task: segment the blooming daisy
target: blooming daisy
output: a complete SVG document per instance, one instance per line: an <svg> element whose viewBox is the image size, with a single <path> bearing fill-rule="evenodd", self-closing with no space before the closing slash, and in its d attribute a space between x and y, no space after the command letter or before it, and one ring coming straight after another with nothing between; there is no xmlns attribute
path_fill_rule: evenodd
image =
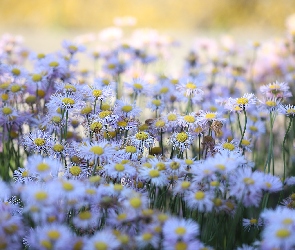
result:
<svg viewBox="0 0 295 250"><path fill-rule="evenodd" d="M141 109L138 107L137 107L135 103L132 104L127 101L128 100L121 99L119 100L117 100L114 111L117 115L120 115L127 118L135 118L139 116L141 112Z"/></svg>
<svg viewBox="0 0 295 250"><path fill-rule="evenodd" d="M290 88L287 83L281 82L281 83L277 81L273 83L269 83L268 85L264 85L260 87L260 91L265 97L270 98L280 98L284 99L292 96L292 93L290 92Z"/></svg>
<svg viewBox="0 0 295 250"><path fill-rule="evenodd" d="M190 147L193 142L194 139L192 135L188 132L183 131L181 132L174 132L170 138L170 143L171 143L173 148L175 149L179 149L182 152Z"/></svg>

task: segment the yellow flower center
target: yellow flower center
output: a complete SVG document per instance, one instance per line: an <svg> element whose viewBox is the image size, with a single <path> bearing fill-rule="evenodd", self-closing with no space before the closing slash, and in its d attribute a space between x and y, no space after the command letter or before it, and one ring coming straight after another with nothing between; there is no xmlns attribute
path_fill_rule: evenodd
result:
<svg viewBox="0 0 295 250"><path fill-rule="evenodd" d="M40 172L44 172L50 169L50 166L47 164L45 163L41 163L37 165L37 170Z"/></svg>
<svg viewBox="0 0 295 250"><path fill-rule="evenodd" d="M63 189L67 191L71 191L75 188L74 187L70 182L64 182L62 185Z"/></svg>
<svg viewBox="0 0 295 250"><path fill-rule="evenodd" d="M156 165L159 171L161 171L166 170L166 166L165 163L161 162L157 163Z"/></svg>
<svg viewBox="0 0 295 250"><path fill-rule="evenodd" d="M269 101L271 100L267 101L266 100L265 104L270 107L272 107L276 106L276 102L274 101Z"/></svg>
<svg viewBox="0 0 295 250"><path fill-rule="evenodd" d="M187 165L191 165L195 162L193 160L189 159L185 159L185 164Z"/></svg>
<svg viewBox="0 0 295 250"><path fill-rule="evenodd" d="M293 223L293 220L291 218L287 218L283 220L283 224L288 225Z"/></svg>
<svg viewBox="0 0 295 250"><path fill-rule="evenodd" d="M4 101L7 101L9 99L9 95L5 93L1 95L1 99Z"/></svg>
<svg viewBox="0 0 295 250"><path fill-rule="evenodd" d="M198 200L203 200L205 197L205 193L201 191L197 191L195 194L195 199Z"/></svg>
<svg viewBox="0 0 295 250"><path fill-rule="evenodd" d="M186 84L186 88L189 89L193 90L197 88L195 84L191 82L190 82Z"/></svg>
<svg viewBox="0 0 295 250"><path fill-rule="evenodd" d="M14 74L12 75L19 76L21 72L20 69L16 68L14 68L10 71Z"/></svg>
<svg viewBox="0 0 295 250"><path fill-rule="evenodd" d="M175 245L174 249L177 250L186 250L187 248L187 244L186 243L182 241L178 241Z"/></svg>
<svg viewBox="0 0 295 250"><path fill-rule="evenodd" d="M136 139L140 140L144 140L148 139L148 134L145 132L138 132L138 134L137 132L135 136L136 138Z"/></svg>
<svg viewBox="0 0 295 250"><path fill-rule="evenodd" d="M68 84L63 87L69 92L76 92L76 88L72 85Z"/></svg>
<svg viewBox="0 0 295 250"><path fill-rule="evenodd" d="M21 90L21 86L19 85L14 85L11 87L11 91L14 93L15 93Z"/></svg>
<svg viewBox="0 0 295 250"><path fill-rule="evenodd" d="M78 166L72 166L69 171L70 171L70 173L74 176L78 176L81 172L82 171L80 167Z"/></svg>
<svg viewBox="0 0 295 250"><path fill-rule="evenodd" d="M217 111L217 107L213 106L210 106L210 111L215 112Z"/></svg>
<svg viewBox="0 0 295 250"><path fill-rule="evenodd" d="M223 144L223 148L231 151L235 149L235 145L231 143L226 142L226 143Z"/></svg>
<svg viewBox="0 0 295 250"><path fill-rule="evenodd" d="M2 107L2 113L5 115L9 115L14 111L12 109L8 107L4 107L3 109Z"/></svg>
<svg viewBox="0 0 295 250"><path fill-rule="evenodd" d="M139 208L142 204L142 202L140 198L136 197L132 198L130 200L130 205L134 208Z"/></svg>
<svg viewBox="0 0 295 250"><path fill-rule="evenodd" d="M79 213L79 218L82 220L89 220L92 216L91 212L87 211L84 211Z"/></svg>
<svg viewBox="0 0 295 250"><path fill-rule="evenodd" d="M135 89L142 90L143 88L143 86L142 85L138 83L134 83L133 86Z"/></svg>
<svg viewBox="0 0 295 250"><path fill-rule="evenodd" d="M181 133L178 133L176 137L177 141L181 142L185 142L188 138L188 137L187 133L183 132L179 132Z"/></svg>
<svg viewBox="0 0 295 250"><path fill-rule="evenodd" d="M52 249L52 243L50 241L46 240L43 240L40 242L42 246L46 249Z"/></svg>
<svg viewBox="0 0 295 250"><path fill-rule="evenodd" d="M62 99L62 103L64 103L66 105L74 105L75 104L75 100L71 98L67 97L66 97Z"/></svg>
<svg viewBox="0 0 295 250"><path fill-rule="evenodd" d="M206 119L212 119L216 118L216 114L214 113L207 113L205 116Z"/></svg>
<svg viewBox="0 0 295 250"><path fill-rule="evenodd" d="M45 91L41 89L40 88L37 92L38 97L39 97L43 98L45 95Z"/></svg>
<svg viewBox="0 0 295 250"><path fill-rule="evenodd" d="M276 84L272 84L268 87L271 89L280 89L280 85Z"/></svg>
<svg viewBox="0 0 295 250"><path fill-rule="evenodd" d="M126 219L127 218L127 214L126 213L122 213L122 214L117 215L117 220L121 221Z"/></svg>
<svg viewBox="0 0 295 250"><path fill-rule="evenodd" d="M247 177L243 179L244 183L248 185L252 185L256 182L251 178Z"/></svg>
<svg viewBox="0 0 295 250"><path fill-rule="evenodd" d="M115 164L115 167L116 171L121 172L125 170L125 168L123 164Z"/></svg>
<svg viewBox="0 0 295 250"><path fill-rule="evenodd" d="M218 187L219 186L219 182L217 181L212 181L211 180L210 185L214 187Z"/></svg>
<svg viewBox="0 0 295 250"><path fill-rule="evenodd" d="M167 87L163 87L162 89L161 87L160 93L163 94L167 93L169 90L169 88Z"/></svg>
<svg viewBox="0 0 295 250"><path fill-rule="evenodd" d="M161 100L155 99L153 101L152 99L152 104L153 104L158 107L161 105Z"/></svg>
<svg viewBox="0 0 295 250"><path fill-rule="evenodd" d="M28 170L27 172L26 170L22 172L22 177L28 177Z"/></svg>
<svg viewBox="0 0 295 250"><path fill-rule="evenodd" d="M92 107L88 106L89 107L84 107L80 112L83 116L83 114L86 115L92 112Z"/></svg>
<svg viewBox="0 0 295 250"><path fill-rule="evenodd" d="M70 45L69 47L68 45L68 49L74 52L76 52L78 49L78 47L74 45Z"/></svg>
<svg viewBox="0 0 295 250"><path fill-rule="evenodd" d="M149 171L149 176L152 178L156 178L160 176L160 174L158 170L154 169Z"/></svg>
<svg viewBox="0 0 295 250"><path fill-rule="evenodd" d="M295 113L295 109L293 108L291 108L287 110L287 114L294 114Z"/></svg>
<svg viewBox="0 0 295 250"><path fill-rule="evenodd" d="M120 235L118 238L121 243L124 244L128 244L129 240L129 236L127 235Z"/></svg>
<svg viewBox="0 0 295 250"><path fill-rule="evenodd" d="M145 233L142 235L142 239L145 241L150 241L152 238L153 237L151 233Z"/></svg>
<svg viewBox="0 0 295 250"><path fill-rule="evenodd" d="M107 110L106 111L102 111L99 113L99 117L102 118L104 118L110 115L111 115L112 112Z"/></svg>
<svg viewBox="0 0 295 250"><path fill-rule="evenodd" d="M56 230L51 230L47 232L47 236L52 240L56 240L60 238L60 232Z"/></svg>
<svg viewBox="0 0 295 250"><path fill-rule="evenodd" d="M49 64L50 67L58 67L59 65L59 63L55 61L51 62Z"/></svg>
<svg viewBox="0 0 295 250"><path fill-rule="evenodd" d="M220 170L225 170L226 166L225 168L225 165L221 164L216 164L218 165L214 166Z"/></svg>
<svg viewBox="0 0 295 250"><path fill-rule="evenodd" d="M121 108L122 111L127 113L133 110L133 107L130 105L126 105Z"/></svg>
<svg viewBox="0 0 295 250"><path fill-rule="evenodd" d="M136 153L137 151L136 147L132 146L126 146L125 149L126 152L129 153Z"/></svg>
<svg viewBox="0 0 295 250"><path fill-rule="evenodd" d="M94 246L95 244L95 249L98 250L107 250L108 249L108 245L104 242L98 241L100 242L95 242Z"/></svg>
<svg viewBox="0 0 295 250"><path fill-rule="evenodd" d="M181 188L184 189L188 189L190 187L191 183L188 181L183 181L181 184Z"/></svg>
<svg viewBox="0 0 295 250"><path fill-rule="evenodd" d="M213 201L213 202L216 207L220 207L222 204L222 200L219 198L215 198Z"/></svg>
<svg viewBox="0 0 295 250"><path fill-rule="evenodd" d="M252 218L251 220L250 218L250 224L253 225L257 224L257 219Z"/></svg>
<svg viewBox="0 0 295 250"><path fill-rule="evenodd" d="M59 124L61 121L61 117L59 116L53 116L51 120L52 121L55 123Z"/></svg>
<svg viewBox="0 0 295 250"><path fill-rule="evenodd" d="M184 120L189 123L191 123L195 122L195 117L190 115L186 115L185 117L184 115Z"/></svg>
<svg viewBox="0 0 295 250"><path fill-rule="evenodd" d="M38 74L34 74L32 75L32 79L34 82L38 82L42 80L42 75Z"/></svg>
<svg viewBox="0 0 295 250"><path fill-rule="evenodd" d="M242 105L248 104L249 100L247 98L243 97L237 99L237 104Z"/></svg>
<svg viewBox="0 0 295 250"><path fill-rule="evenodd" d="M289 237L291 233L290 230L286 229L281 229L276 232L276 236L280 238L285 238Z"/></svg>
<svg viewBox="0 0 295 250"><path fill-rule="evenodd" d="M54 151L59 152L63 151L64 147L63 145L59 144L55 144L53 147L53 149Z"/></svg>
<svg viewBox="0 0 295 250"><path fill-rule="evenodd" d="M120 121L117 123L119 127L125 127L129 124L125 121Z"/></svg>
<svg viewBox="0 0 295 250"><path fill-rule="evenodd" d="M174 162L170 163L170 168L174 170L175 170L179 169L180 165L180 163L173 161Z"/></svg>
<svg viewBox="0 0 295 250"><path fill-rule="evenodd" d="M175 229L175 233L179 235L184 235L186 233L186 229L183 227L178 227Z"/></svg>
<svg viewBox="0 0 295 250"><path fill-rule="evenodd" d="M104 153L104 149L102 147L98 146L94 146L89 150L92 152L97 155L102 155Z"/></svg>
<svg viewBox="0 0 295 250"><path fill-rule="evenodd" d="M95 98L97 98L101 96L102 94L102 90L93 90L92 93Z"/></svg>
<svg viewBox="0 0 295 250"><path fill-rule="evenodd" d="M259 129L255 126L250 126L249 129L254 132L257 132L258 130Z"/></svg>
<svg viewBox="0 0 295 250"><path fill-rule="evenodd" d="M241 144L244 146L249 146L250 145L250 141L245 139L243 139Z"/></svg>
<svg viewBox="0 0 295 250"><path fill-rule="evenodd" d="M177 115L175 114L169 114L167 117L168 121L176 121L177 119Z"/></svg>
<svg viewBox="0 0 295 250"><path fill-rule="evenodd" d="M93 131L96 131L94 130L98 131L104 126L99 122L94 122L90 125L90 129Z"/></svg>
<svg viewBox="0 0 295 250"><path fill-rule="evenodd" d="M165 126L165 121L163 120L158 120L155 124L156 127L161 128Z"/></svg>
<svg viewBox="0 0 295 250"><path fill-rule="evenodd" d="M46 192L40 191L41 192L37 192L35 195L36 200L40 200L41 201L47 199L48 195Z"/></svg>

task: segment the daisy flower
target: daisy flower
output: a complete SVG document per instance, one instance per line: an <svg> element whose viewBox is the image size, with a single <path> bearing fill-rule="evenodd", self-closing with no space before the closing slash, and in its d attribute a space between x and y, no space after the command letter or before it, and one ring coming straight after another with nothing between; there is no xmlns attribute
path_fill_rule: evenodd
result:
<svg viewBox="0 0 295 250"><path fill-rule="evenodd" d="M65 40L62 43L62 47L68 51L71 55L76 54L78 52L83 52L87 49L82 45L71 41Z"/></svg>
<svg viewBox="0 0 295 250"><path fill-rule="evenodd" d="M115 150L109 143L108 141L103 141L99 142L95 142L91 143L88 142L83 145L79 147L79 151L78 153L79 157L83 158L87 160L95 160L99 159L101 161L107 161L112 158L116 151Z"/></svg>
<svg viewBox="0 0 295 250"><path fill-rule="evenodd" d="M133 93L135 93L135 95L138 95L142 94L147 95L149 90L148 85L148 83L144 80L140 78L134 78L130 83L126 82L124 84L127 88L132 89Z"/></svg>
<svg viewBox="0 0 295 250"><path fill-rule="evenodd" d="M138 149L143 150L143 147L149 148L153 146L154 144L154 138L147 132L143 131L140 131L135 134L135 135L130 137L131 144L137 147Z"/></svg>
<svg viewBox="0 0 295 250"><path fill-rule="evenodd" d="M87 211L80 211L73 219L73 223L75 227L83 229L91 229L97 227L97 226L99 222L99 215L96 213L90 210L85 210Z"/></svg>
<svg viewBox="0 0 295 250"><path fill-rule="evenodd" d="M136 174L136 170L135 167L131 166L128 162L123 161L119 163L111 162L103 167L106 169L106 173L109 177L121 179L123 177L132 177Z"/></svg>
<svg viewBox="0 0 295 250"><path fill-rule="evenodd" d="M72 234L69 229L65 225L57 224L50 224L40 227L36 227L35 229L31 229L28 235L25 239L26 245L30 247L30 248L39 249L67 249L71 244L71 242L73 238Z"/></svg>
<svg viewBox="0 0 295 250"><path fill-rule="evenodd" d="M186 115L180 116L178 118L178 126L182 127L183 128L188 128L192 130L193 130L201 125L199 124L196 113L191 113Z"/></svg>
<svg viewBox="0 0 295 250"><path fill-rule="evenodd" d="M157 111L162 112L166 107L166 103L162 100L158 98L151 98L151 100L147 102L147 105L145 106L153 111Z"/></svg>
<svg viewBox="0 0 295 250"><path fill-rule="evenodd" d="M245 207L251 206L255 206L258 207L260 203L262 197L263 179L263 173L255 171L253 173L251 167L245 167L243 168L238 168L234 175L230 176L230 195L235 196L238 201L242 199L243 203Z"/></svg>
<svg viewBox="0 0 295 250"><path fill-rule="evenodd" d="M30 173L30 176L36 176L41 179L45 180L53 178L57 178L59 171L59 170L63 168L60 161L47 157L44 158L40 155L33 155L28 158L28 163L27 161L26 168L28 169L28 173Z"/></svg>
<svg viewBox="0 0 295 250"><path fill-rule="evenodd" d="M281 99L275 98L264 98L263 100L259 100L259 103L258 108L262 111L273 112L277 110L280 106L281 102Z"/></svg>
<svg viewBox="0 0 295 250"><path fill-rule="evenodd" d="M220 151L224 151L231 152L229 151L236 152L240 152L239 143L234 139L230 141L227 141L229 140L221 142L216 145L215 148L217 151L222 152Z"/></svg>
<svg viewBox="0 0 295 250"><path fill-rule="evenodd" d="M273 83L269 83L268 85L264 85L260 87L260 92L267 98L279 98L284 99L292 96L292 93L290 92L290 88L287 83L281 82L281 83L277 81Z"/></svg>
<svg viewBox="0 0 295 250"><path fill-rule="evenodd" d="M248 233L251 229L252 228L258 229L263 226L263 220L261 218L255 219L257 218L246 219L248 218L243 218L243 226L244 230L248 231Z"/></svg>
<svg viewBox="0 0 295 250"><path fill-rule="evenodd" d="M136 103L130 104L127 100L121 99L119 100L117 100L114 111L117 115L122 116L128 118L135 118L139 116L141 112L141 110L140 108L136 106Z"/></svg>
<svg viewBox="0 0 295 250"><path fill-rule="evenodd" d="M165 223L163 227L163 232L165 240L172 242L176 242L180 240L185 241L187 241L195 239L199 234L199 225L195 222L194 221L189 219L187 220L180 218L175 218L173 217L168 219Z"/></svg>
<svg viewBox="0 0 295 250"><path fill-rule="evenodd" d="M207 191L195 190L197 191L192 191L185 196L184 198L189 208L197 210L201 212L208 212L212 211L214 203L213 202L214 195L213 194L211 191Z"/></svg>
<svg viewBox="0 0 295 250"><path fill-rule="evenodd" d="M254 94L245 93L242 97L233 99L233 98L230 97L227 101L225 105L225 109L232 111L239 112L237 113L244 111L242 110L247 110L257 103L257 99Z"/></svg>
<svg viewBox="0 0 295 250"><path fill-rule="evenodd" d="M220 114L216 112L206 111L200 110L199 112L198 110L197 117L198 122L201 126L205 126L208 123L212 124L213 123L211 122L218 121L222 123L226 120L223 117L222 119Z"/></svg>
<svg viewBox="0 0 295 250"><path fill-rule="evenodd" d="M183 93L185 96L190 97L203 96L203 91L200 87L200 79L196 78L187 78L189 79L182 80L176 85L176 89Z"/></svg>
<svg viewBox="0 0 295 250"><path fill-rule="evenodd" d="M193 142L194 139L192 135L188 132L183 131L181 132L174 132L170 138L170 142L172 145L173 149L178 149L182 152L189 148Z"/></svg>
<svg viewBox="0 0 295 250"><path fill-rule="evenodd" d="M280 113L288 117L292 117L291 118L295 117L295 106L293 105L281 105L283 104L279 105L278 109L279 113Z"/></svg>
<svg viewBox="0 0 295 250"><path fill-rule="evenodd" d="M146 231L144 232L143 232L139 235L135 237L135 239L137 243L138 247L143 248L148 247L149 245L155 248L157 248L159 244L160 239L158 235L152 232Z"/></svg>
<svg viewBox="0 0 295 250"><path fill-rule="evenodd" d="M82 109L85 105L85 104L84 100L83 102L81 96L77 93L73 94L68 96L68 94L62 94L56 93L52 95L51 94L49 102L45 105L47 106L49 110L55 111L59 108L61 108L63 110L71 110L73 109L78 110Z"/></svg>
<svg viewBox="0 0 295 250"><path fill-rule="evenodd" d="M168 184L168 180L167 175L163 172L165 171L161 171L157 168L150 168L143 166L139 168L139 177L144 180L148 182L149 181L156 186L160 186L158 187L164 186Z"/></svg>
<svg viewBox="0 0 295 250"><path fill-rule="evenodd" d="M281 180L278 176L274 176L271 174L264 174L263 178L264 176L263 182L264 184L262 188L265 191L270 193L277 192L281 191L283 189L283 185Z"/></svg>

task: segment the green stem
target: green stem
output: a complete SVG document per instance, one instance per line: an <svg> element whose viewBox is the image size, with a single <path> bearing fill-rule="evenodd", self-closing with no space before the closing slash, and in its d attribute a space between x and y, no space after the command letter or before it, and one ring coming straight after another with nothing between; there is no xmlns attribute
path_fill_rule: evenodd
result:
<svg viewBox="0 0 295 250"><path fill-rule="evenodd" d="M243 139L245 134L247 123L247 116L246 111L247 110L243 109L244 116L245 118L245 122L243 131L241 139L239 143L239 147L241 147Z"/></svg>
<svg viewBox="0 0 295 250"><path fill-rule="evenodd" d="M283 151L283 162L284 166L283 181L285 180L286 176L286 164L285 155L286 151L285 147L285 143L287 139L287 136L290 130L293 120L293 118L289 117L289 122L288 127L285 134L283 141L282 147Z"/></svg>

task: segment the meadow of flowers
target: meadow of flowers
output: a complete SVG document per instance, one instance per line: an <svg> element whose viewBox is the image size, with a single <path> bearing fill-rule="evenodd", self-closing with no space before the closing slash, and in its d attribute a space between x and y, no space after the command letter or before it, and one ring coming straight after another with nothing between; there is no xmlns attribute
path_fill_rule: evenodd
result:
<svg viewBox="0 0 295 250"><path fill-rule="evenodd" d="M229 37L220 41L207 38L197 38L194 45L183 62L183 68L173 74L165 72L165 64L173 59L169 51L177 49L178 43L154 30L135 30L126 34L121 26L102 30L98 36L89 35L79 37L73 41L63 41L59 51L46 54L36 53L26 48L20 37L4 34L0 40L0 121L1 125L0 212L0 249L83 249L87 250L128 249L173 249L177 250L220 249L295 249L295 176L294 149L293 142L295 131L294 81L295 77L295 32L286 32L286 37L268 42L237 45ZM87 46L91 42L101 47ZM81 57L88 62L82 66Z"/></svg>

